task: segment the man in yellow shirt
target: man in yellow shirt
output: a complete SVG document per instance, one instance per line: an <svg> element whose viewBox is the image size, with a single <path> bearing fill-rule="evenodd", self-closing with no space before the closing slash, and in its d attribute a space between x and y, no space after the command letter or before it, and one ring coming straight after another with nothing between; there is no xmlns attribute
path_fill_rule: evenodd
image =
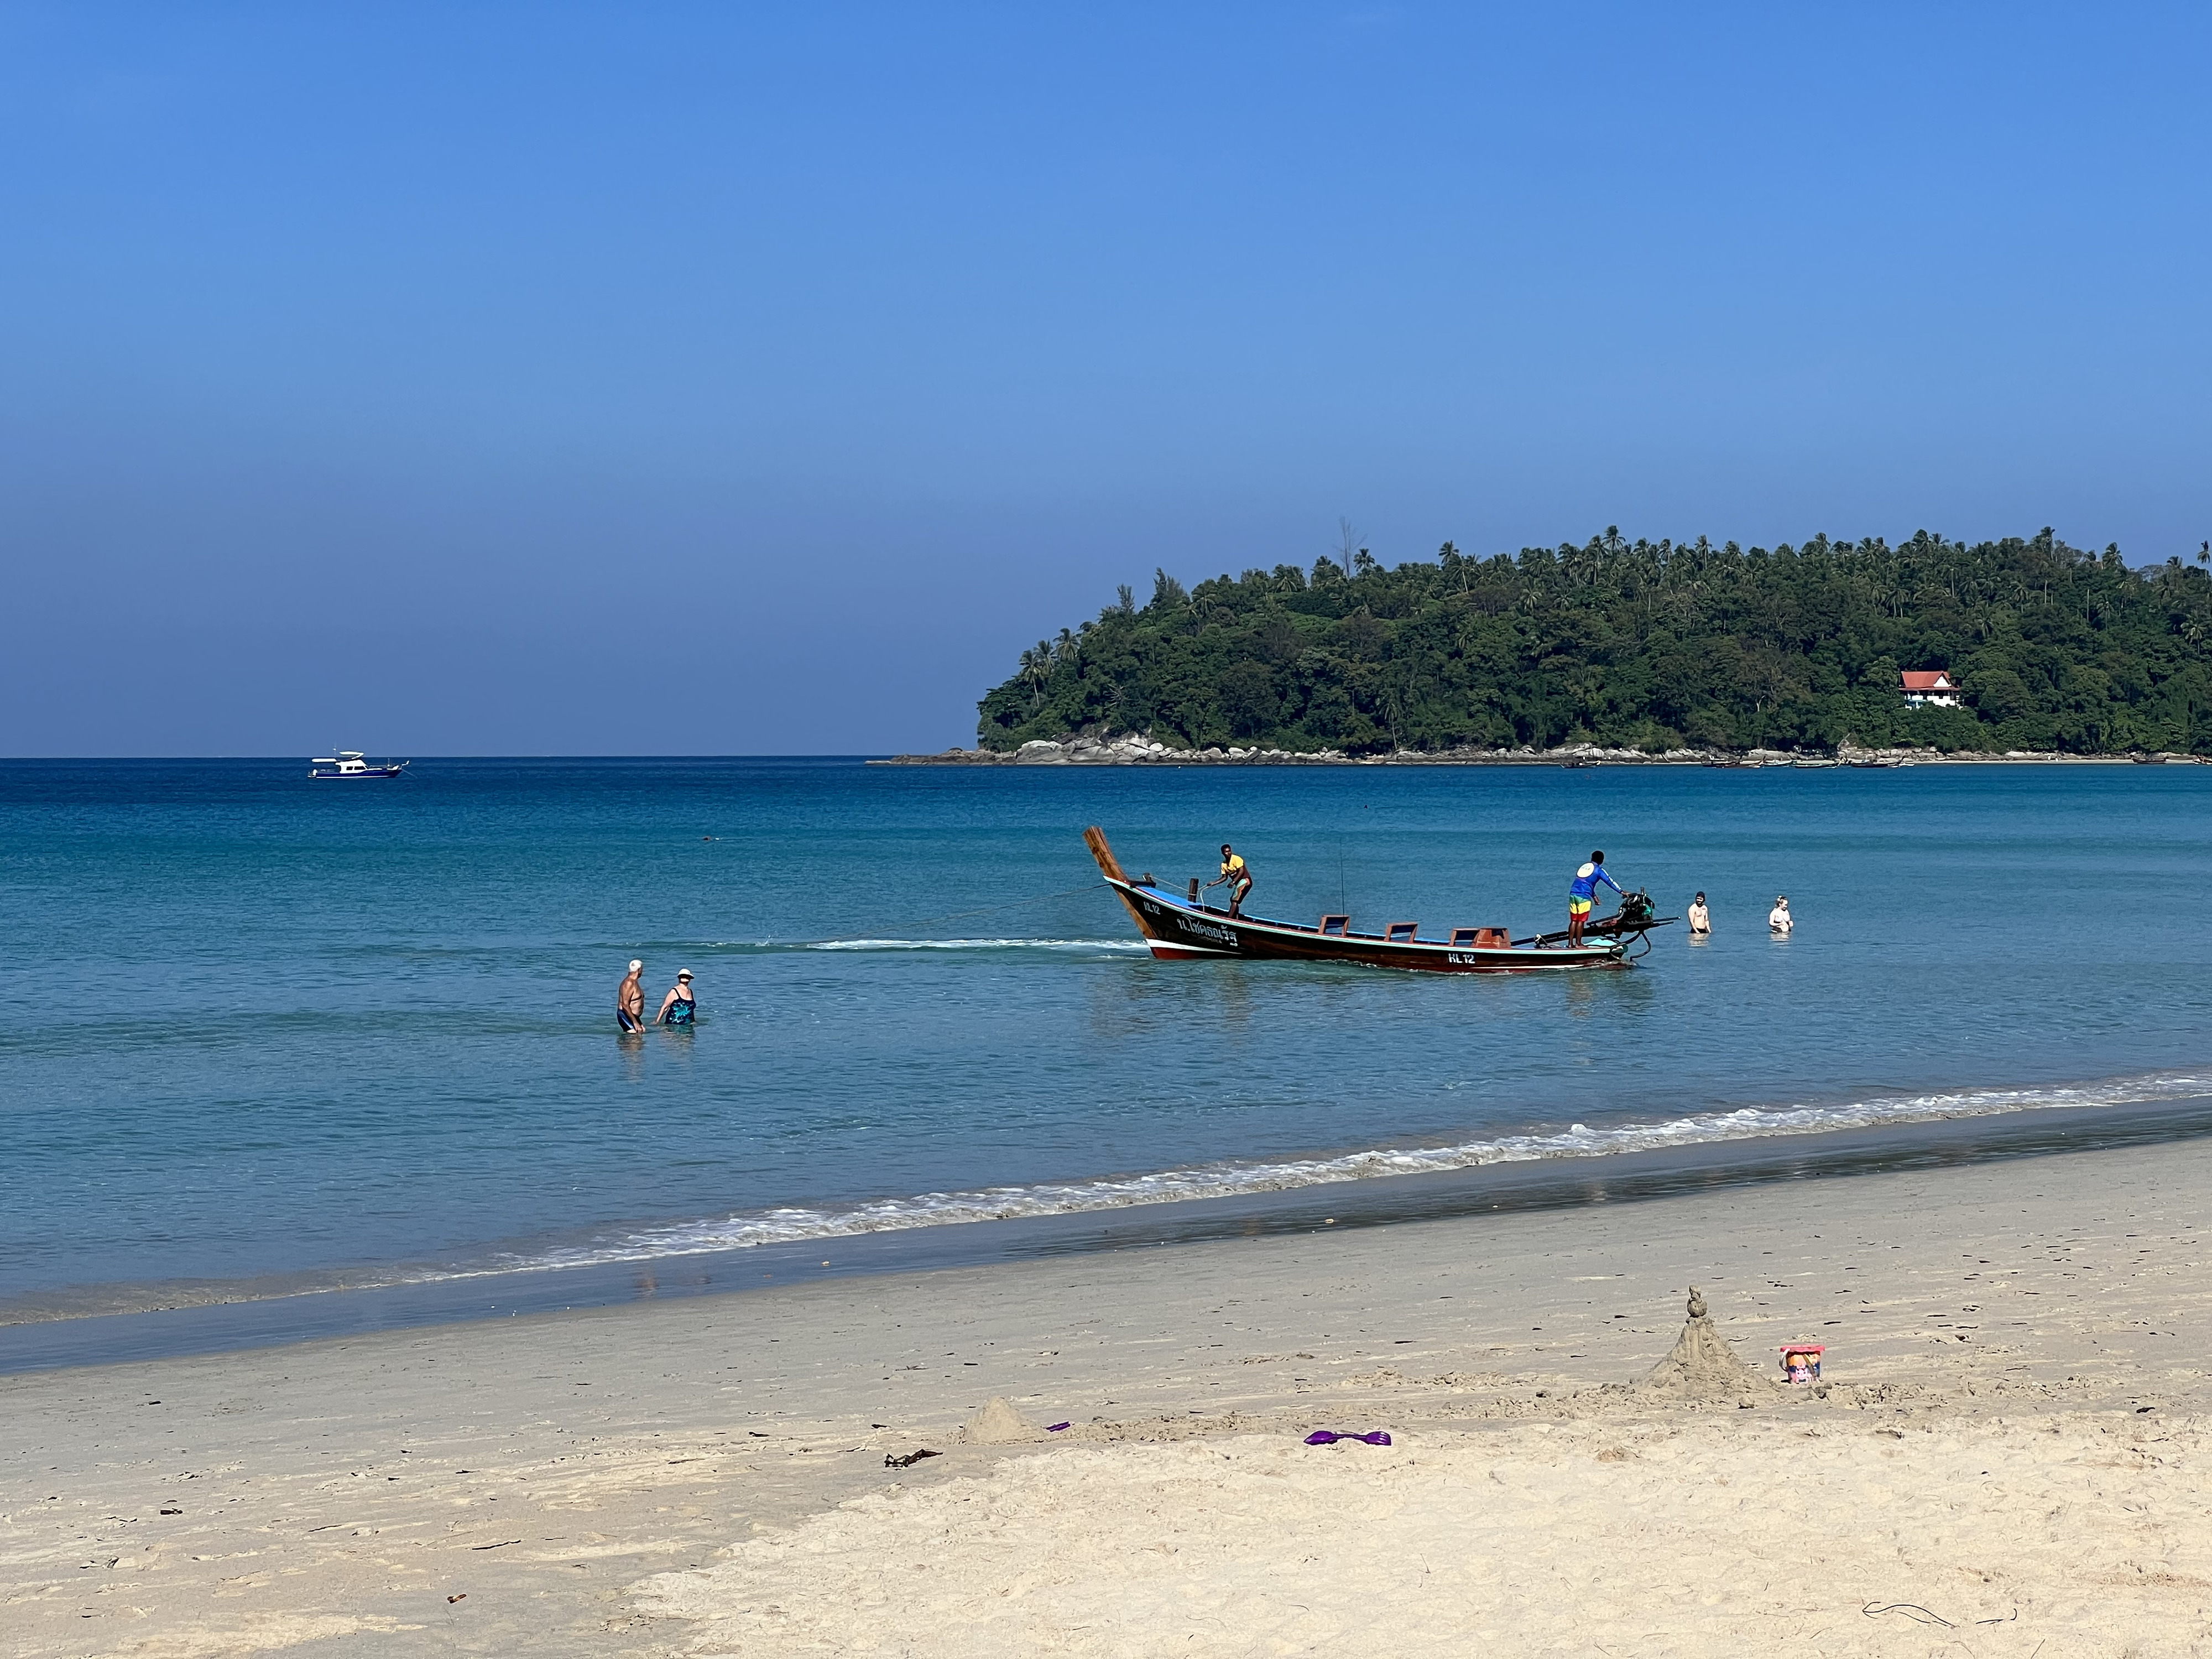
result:
<svg viewBox="0 0 2212 1659"><path fill-rule="evenodd" d="M1229 914L1233 917L1239 914L1241 903L1254 884L1244 859L1234 853L1231 845L1225 843L1221 846L1222 860L1219 874L1214 881L1206 884L1208 889L1226 884L1230 889Z"/></svg>

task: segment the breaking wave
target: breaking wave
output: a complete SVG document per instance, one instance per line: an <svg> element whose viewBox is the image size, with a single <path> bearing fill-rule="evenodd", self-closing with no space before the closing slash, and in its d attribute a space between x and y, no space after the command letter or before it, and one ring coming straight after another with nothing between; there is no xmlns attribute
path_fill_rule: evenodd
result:
<svg viewBox="0 0 2212 1659"><path fill-rule="evenodd" d="M1749 1108L1596 1127L1577 1122L1561 1130L1492 1137L1440 1146L1366 1149L1325 1158L1269 1161L1227 1161L1188 1169L1072 1182L929 1193L836 1206L772 1208L712 1219L641 1229L584 1246L508 1258L480 1272L564 1268L727 1251L766 1245L965 1223L1107 1211L1147 1204L1197 1200L1395 1176L1447 1172L1504 1163L1595 1158L1663 1148L2039 1110L2112 1107L2202 1098L2212 1094L2212 1077L2162 1075L2074 1085L1965 1091L1829 1104Z"/></svg>

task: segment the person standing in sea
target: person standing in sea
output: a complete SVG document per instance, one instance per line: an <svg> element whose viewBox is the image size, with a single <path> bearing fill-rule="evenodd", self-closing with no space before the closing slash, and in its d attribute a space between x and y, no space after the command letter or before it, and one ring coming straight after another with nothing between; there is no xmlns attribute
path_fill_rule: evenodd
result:
<svg viewBox="0 0 2212 1659"><path fill-rule="evenodd" d="M1768 919L1771 935L1778 938L1787 938L1792 932L1794 922L1786 896L1778 896L1774 908Z"/></svg>
<svg viewBox="0 0 2212 1659"><path fill-rule="evenodd" d="M1698 891L1686 911L1689 935L1693 940L1707 939L1711 934L1710 918L1705 893Z"/></svg>
<svg viewBox="0 0 2212 1659"><path fill-rule="evenodd" d="M678 971L676 983L667 994L656 1018L655 1024L672 1027L690 1028L694 1023L696 1003L691 986L692 972L686 969Z"/></svg>
<svg viewBox="0 0 2212 1659"><path fill-rule="evenodd" d="M629 965L629 971L617 991L617 1018L619 1030L625 1034L640 1032L643 1030L642 1015L643 994L641 981L643 964L641 959L633 959Z"/></svg>

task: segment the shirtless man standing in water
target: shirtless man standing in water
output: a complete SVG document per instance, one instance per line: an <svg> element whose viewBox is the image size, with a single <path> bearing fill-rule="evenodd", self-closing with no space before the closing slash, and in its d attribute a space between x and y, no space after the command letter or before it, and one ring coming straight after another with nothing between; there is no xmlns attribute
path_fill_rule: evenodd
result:
<svg viewBox="0 0 2212 1659"><path fill-rule="evenodd" d="M1690 937L1693 939L1705 939L1711 936L1710 917L1705 894L1699 890L1686 912Z"/></svg>
<svg viewBox="0 0 2212 1659"><path fill-rule="evenodd" d="M643 965L641 960L633 960L629 964L628 975L619 987L617 995L617 1018L619 1030L625 1033L641 1032L644 997L641 981Z"/></svg>

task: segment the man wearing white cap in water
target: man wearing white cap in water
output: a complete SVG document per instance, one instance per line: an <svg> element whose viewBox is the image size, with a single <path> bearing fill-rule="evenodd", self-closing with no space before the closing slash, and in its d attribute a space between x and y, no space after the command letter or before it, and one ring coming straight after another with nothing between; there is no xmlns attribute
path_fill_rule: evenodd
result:
<svg viewBox="0 0 2212 1659"><path fill-rule="evenodd" d="M641 981L643 965L641 960L634 959L629 963L628 974L619 987L617 995L617 1012L618 1029L624 1033L641 1032L643 995Z"/></svg>

